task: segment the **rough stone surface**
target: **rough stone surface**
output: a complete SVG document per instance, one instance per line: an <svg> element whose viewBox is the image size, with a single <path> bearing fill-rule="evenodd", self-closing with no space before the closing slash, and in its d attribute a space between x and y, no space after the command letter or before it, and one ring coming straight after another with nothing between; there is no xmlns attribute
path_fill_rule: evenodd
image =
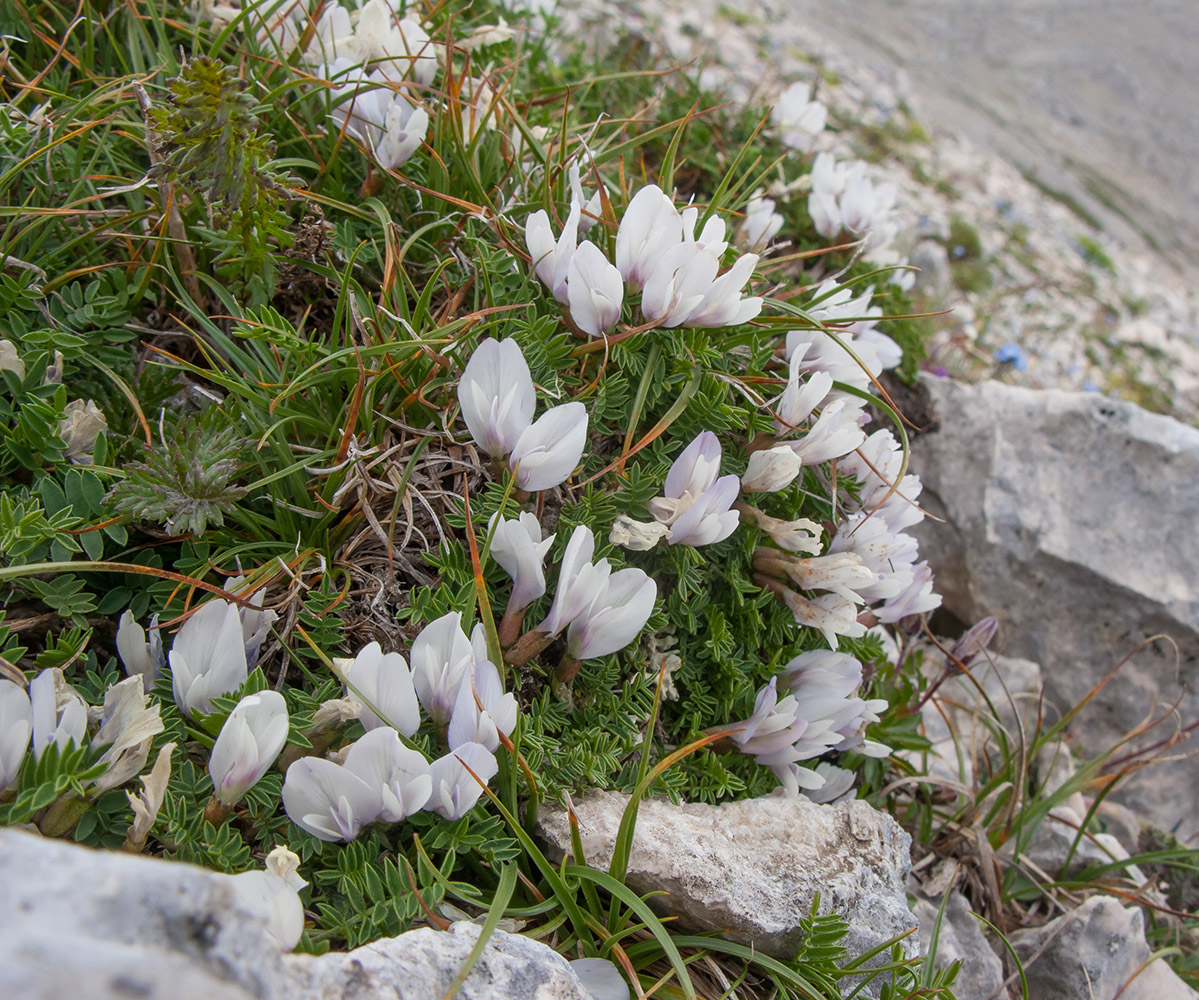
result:
<svg viewBox="0 0 1199 1000"><path fill-rule="evenodd" d="M934 962L937 969L943 969L959 959L963 964L953 985L955 1000L988 1000L1000 993L1005 978L1001 959L991 948L965 898L955 890L951 892L940 929ZM922 953L928 953L940 906L940 902L919 898L912 910L919 921L919 934Z"/></svg>
<svg viewBox="0 0 1199 1000"><path fill-rule="evenodd" d="M88 849L13 830L0 830L0 884L5 892L0 912L0 996L36 1000L84 997L90 1000L351 1000L372 997L419 1000L442 996L463 964L479 933L479 926L466 922L454 924L448 933L425 928L345 952L318 956L282 954L257 918L238 907L229 877L193 866ZM588 1000L589 996L563 959L543 944L497 930L457 996L461 1000Z"/></svg>
<svg viewBox="0 0 1199 1000"><path fill-rule="evenodd" d="M1001 623L999 646L1007 653L1041 663L1049 698L1059 711L1079 702L1103 677L1150 636L1165 632L1178 647L1159 642L1136 653L1071 726L1079 755L1100 752L1177 700L1184 725L1199 717L1199 589L1195 586L1199 549L1199 430L1128 404L1089 394L1030 390L992 383L969 386L942 379L924 378L932 400L936 428L915 438L911 464L926 486L920 502L945 523L928 520L915 529L949 611L966 623L993 614ZM1124 790L1125 801L1151 820L1186 837L1199 828L1199 789L1194 758L1144 770ZM1169 736L1174 727L1168 722L1149 735L1150 740Z"/></svg>
<svg viewBox="0 0 1199 1000"><path fill-rule="evenodd" d="M816 893L821 896L821 912L841 914L852 927L846 945L854 956L916 926L904 896L911 840L893 819L859 800L820 806L804 798L772 796L715 806L646 800L640 806L627 881L639 894L665 889L670 895L653 900L693 929L731 932L730 937L778 958L794 958L803 939L799 920L809 913ZM627 796L599 791L574 804L587 863L608 866ZM570 835L565 813L547 813L542 820L542 833L559 856L570 851ZM909 955L917 952L914 936L904 941Z"/></svg>
<svg viewBox="0 0 1199 1000"><path fill-rule="evenodd" d="M1040 928L1015 932L1009 938L1025 967L1030 996L1042 1000L1113 1000L1118 994L1122 1000L1193 1000L1197 995L1161 960L1149 962L1151 951L1145 939L1141 911L1135 907L1124 908L1111 897L1094 896L1073 911Z"/></svg>

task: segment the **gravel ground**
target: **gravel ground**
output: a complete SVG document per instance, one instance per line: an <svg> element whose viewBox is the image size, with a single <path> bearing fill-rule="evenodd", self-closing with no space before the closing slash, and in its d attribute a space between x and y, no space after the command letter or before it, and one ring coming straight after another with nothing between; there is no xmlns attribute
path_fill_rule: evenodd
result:
<svg viewBox="0 0 1199 1000"><path fill-rule="evenodd" d="M849 4L815 0L747 0L734 6L717 0L567 0L578 36L606 45L617 22L656 42L671 61L698 60L705 84L739 98L753 96L769 101L790 81L810 81L830 110L830 128L817 147L870 162L873 175L898 186L899 244L920 267L921 306L950 312L934 322L932 367L966 379L999 378L1035 387L1055 386L1104 392L1192 422L1199 420L1199 301L1182 266L1199 231L1199 202L1190 146L1199 144L1199 102L1187 100L1185 52L1199 32L1199 18L1183 16L1193 1L1154 0L1136 7L1079 0L1031 0L983 3L973 0L853 0L853 18L837 18ZM1072 163L1099 164L1122 199L1120 210L1084 203L1086 173L1069 171L1065 149ZM1153 78L1144 67L1156 58L1147 26L1160 8L1157 30L1172 37ZM1029 360L1025 372L994 361L997 348L1018 344ZM1138 25L1104 73L1103 17L1109 39ZM1077 103L1062 96L1079 80ZM1154 172L1162 162L1174 170L1163 179ZM1148 137L1157 130L1169 135L1170 143Z"/></svg>

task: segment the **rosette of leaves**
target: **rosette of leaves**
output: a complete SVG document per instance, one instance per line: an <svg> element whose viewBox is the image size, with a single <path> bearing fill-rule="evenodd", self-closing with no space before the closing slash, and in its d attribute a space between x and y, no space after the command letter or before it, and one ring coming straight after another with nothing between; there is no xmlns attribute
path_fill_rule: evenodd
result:
<svg viewBox="0 0 1199 1000"><path fill-rule="evenodd" d="M198 536L210 525L219 527L246 490L232 482L237 466L241 440L231 426L213 430L201 421L177 426L174 440L148 451L143 461L128 465L126 478L110 491L107 498L119 512L141 520L159 523L172 536L188 532Z"/></svg>

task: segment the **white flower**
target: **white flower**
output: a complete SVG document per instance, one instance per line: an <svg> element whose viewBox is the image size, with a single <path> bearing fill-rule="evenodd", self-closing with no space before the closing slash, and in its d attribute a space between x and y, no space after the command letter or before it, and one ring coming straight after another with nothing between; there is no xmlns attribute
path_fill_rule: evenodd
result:
<svg viewBox="0 0 1199 1000"><path fill-rule="evenodd" d="M642 301L642 310L646 318L668 328L683 326L713 327L739 325L757 316L763 307L761 298L741 299L741 290L752 275L758 259L754 254L743 255L728 271L718 276L719 262L717 257L694 242L684 242L664 254L646 280Z"/></svg>
<svg viewBox="0 0 1199 1000"><path fill-rule="evenodd" d="M779 130L779 138L786 145L802 153L809 152L818 134L823 131L827 123L827 109L821 102L809 99L810 89L809 85L797 82L788 87L780 96L772 111L772 119Z"/></svg>
<svg viewBox="0 0 1199 1000"><path fill-rule="evenodd" d="M410 738L420 726L420 712L412 675L403 657L395 652L384 654L378 642L371 642L350 662L342 674L355 697L364 702L359 717L364 727L368 732L381 727L392 727Z"/></svg>
<svg viewBox="0 0 1199 1000"><path fill-rule="evenodd" d="M20 686L7 679L0 679L0 794L13 784L30 743L33 716L29 697Z"/></svg>
<svg viewBox="0 0 1199 1000"><path fill-rule="evenodd" d="M815 768L816 775L823 779L824 783L818 788L804 790L803 794L812 801L819 804L831 804L841 799L851 791L856 777L853 771L822 761Z"/></svg>
<svg viewBox="0 0 1199 1000"><path fill-rule="evenodd" d="M291 951L303 935L304 913L297 891L308 884L295 873L299 863L299 857L283 847L276 847L266 858L266 870L245 872L230 876L239 904L259 917L268 933L284 951Z"/></svg>
<svg viewBox="0 0 1199 1000"><path fill-rule="evenodd" d="M266 590L260 588L249 597L249 606L238 605L238 614L241 622L243 642L245 646L248 670L256 665L261 646L278 616L273 610L262 611ZM224 590L240 597L245 597L240 592L246 584L244 575L225 579ZM152 625L157 621L156 617L152 621Z"/></svg>
<svg viewBox="0 0 1199 1000"><path fill-rule="evenodd" d="M809 591L829 591L857 604L866 603L858 592L878 582L878 577L854 552L842 552L807 558L782 557L773 560L801 589Z"/></svg>
<svg viewBox="0 0 1199 1000"><path fill-rule="evenodd" d="M461 628L461 613L451 612L426 625L414 641L410 653L413 681L420 703L437 725L444 725L449 722L461 683L474 659L472 644Z"/></svg>
<svg viewBox="0 0 1199 1000"><path fill-rule="evenodd" d="M457 96L457 103L460 108L459 121L463 137L468 142L472 142L482 127L495 128L500 105L496 95L486 80L478 77L467 77L460 80L460 86Z"/></svg>
<svg viewBox="0 0 1199 1000"><path fill-rule="evenodd" d="M667 525L656 522L640 522L625 515L619 515L614 522L609 534L609 543L634 551L646 551L653 548L663 538L670 538L671 530Z"/></svg>
<svg viewBox="0 0 1199 1000"><path fill-rule="evenodd" d="M755 508L749 507L750 511L757 526L768 534L775 543L785 551L794 553L819 554L821 547L821 525L807 518L785 521L767 515Z"/></svg>
<svg viewBox="0 0 1199 1000"><path fill-rule="evenodd" d="M104 414L92 400L75 399L68 402L64 410L65 417L59 422L58 433L65 443L65 455L72 464L91 465L93 460L92 453L99 435L107 429L107 422Z"/></svg>
<svg viewBox="0 0 1199 1000"><path fill-rule="evenodd" d="M437 71L437 60L434 47L428 35L418 23L408 18L396 19L395 5L386 0L368 0L360 9L347 55L361 62L378 60L377 70L393 83L405 79L412 79L426 86L432 83Z"/></svg>
<svg viewBox="0 0 1199 1000"><path fill-rule="evenodd" d="M523 610L546 592L546 582L542 566L545 556L555 537L552 533L543 539L540 523L535 515L529 512L521 512L518 519L498 519L497 513L488 524L492 534L490 554L514 581L507 609L510 613Z"/></svg>
<svg viewBox="0 0 1199 1000"><path fill-rule="evenodd" d="M261 778L275 761L287 740L289 729L289 719L283 695L269 690L244 697L229 715L213 747L209 767L215 798L225 806L235 805Z"/></svg>
<svg viewBox="0 0 1199 1000"><path fill-rule="evenodd" d="M745 211L745 216L740 231L741 240L748 250L756 253L765 248L781 229L784 223L784 217L777 212L775 202L769 198L755 197L750 199Z"/></svg>
<svg viewBox="0 0 1199 1000"><path fill-rule="evenodd" d="M603 336L615 326L620 317L623 300L623 283L620 273L593 243L584 240L571 258L568 266L567 295L571 318L579 330L593 337Z"/></svg>
<svg viewBox="0 0 1199 1000"><path fill-rule="evenodd" d="M560 303L569 304L567 285L570 263L576 252L578 229L581 209L577 201L573 200L561 235L555 241L548 215L544 209L531 214L526 222L526 244L535 272Z"/></svg>
<svg viewBox="0 0 1199 1000"><path fill-rule="evenodd" d="M581 402L573 401L550 408L521 434L510 454L509 465L514 470L516 486L528 492L540 492L563 483L578 465L587 442L588 415L585 406Z"/></svg>
<svg viewBox="0 0 1199 1000"><path fill-rule="evenodd" d="M552 637L557 635L584 612L601 594L611 573L610 566L605 558L594 564L590 561L594 552L594 536L588 527L580 525L574 529L560 563L556 592L549 614L536 630Z"/></svg>
<svg viewBox="0 0 1199 1000"><path fill-rule="evenodd" d="M99 728L90 742L92 747L108 747L97 763L106 764L106 771L91 783L92 792L98 793L124 784L143 770L154 738L164 730L159 704L155 702L151 705L144 692L142 676L136 674L113 685L105 692Z"/></svg>
<svg viewBox="0 0 1199 1000"><path fill-rule="evenodd" d="M663 256L683 241L683 221L671 199L656 185L646 185L629 202L618 228L615 247L615 264L631 289L640 290L656 269Z"/></svg>
<svg viewBox="0 0 1199 1000"><path fill-rule="evenodd" d="M498 771L498 763L494 755L483 746L476 743L466 743L430 764L434 792L426 808L436 812L447 820L458 820L473 807L483 792L483 786L479 782L487 783Z"/></svg>
<svg viewBox="0 0 1199 1000"><path fill-rule="evenodd" d="M784 601L799 624L813 627L820 630L833 650L838 648L838 635L854 638L865 634L865 626L857 621L858 608L854 602L838 594L829 593L810 600L790 590L785 590L783 596Z"/></svg>
<svg viewBox="0 0 1199 1000"><path fill-rule="evenodd" d="M761 449L752 453L745 473L741 480L741 490L748 492L776 492L791 484L798 476L803 464L789 445L783 444L767 449Z"/></svg>
<svg viewBox="0 0 1199 1000"><path fill-rule="evenodd" d="M313 757L303 757L290 765L286 773L282 791L282 800L287 815L299 827L322 841L350 841L356 838L362 827L376 819L381 811L381 790L371 786L364 779L347 768L332 761Z"/></svg>
<svg viewBox="0 0 1199 1000"><path fill-rule="evenodd" d="M131 611L127 610L120 617L115 639L118 654L129 676L141 675L144 682L144 689L148 690L153 684L165 664L160 631L156 628L158 616L151 618L151 629L148 640L146 632L134 619Z"/></svg>
<svg viewBox="0 0 1199 1000"><path fill-rule="evenodd" d="M652 614L657 594L656 583L639 569L629 568L612 573L607 579L604 587L585 611L570 624L567 635L567 652L572 658L579 660L609 655L629 645L641 631Z"/></svg>
<svg viewBox="0 0 1199 1000"><path fill-rule="evenodd" d="M24 380L26 369L23 361L18 355L15 344L11 341L6 339L0 339L0 371L8 370L14 373L19 380Z"/></svg>
<svg viewBox="0 0 1199 1000"><path fill-rule="evenodd" d="M133 814L133 822L128 826L124 848L136 853L141 851L152 828L165 797L169 782L171 757L176 746L175 742L169 742L160 749L150 773L141 777L142 791L138 793L125 792Z"/></svg>
<svg viewBox="0 0 1199 1000"><path fill-rule="evenodd" d="M429 115L424 109L410 104L398 95L393 95L383 122L384 136L374 148L374 157L383 168L394 171L407 162L420 147L426 136L429 124Z"/></svg>
<svg viewBox="0 0 1199 1000"><path fill-rule="evenodd" d="M29 692L32 726L32 747L35 758L39 759L51 743L55 744L61 753L70 744L80 747L86 732L87 712L85 701L64 681L61 669L51 668L42 671L30 684Z"/></svg>
<svg viewBox="0 0 1199 1000"><path fill-rule="evenodd" d="M245 682L248 672L242 625L237 606L221 600L215 600L202 605L183 625L176 636L169 655L173 693L177 706L190 718L196 712L211 712L213 698L237 689Z"/></svg>
<svg viewBox="0 0 1199 1000"><path fill-rule="evenodd" d="M518 719L518 708L514 693L504 693L498 671L494 664L485 659L477 661L462 682L447 732L448 741L451 750L469 743L481 744L494 754L500 745L499 733L509 737Z"/></svg>
<svg viewBox="0 0 1199 1000"><path fill-rule="evenodd" d="M514 339L497 341L487 338L480 342L467 364L459 383L458 396L463 418L472 437L482 450L499 459L508 454L531 424L536 401L532 378L519 346Z"/></svg>
<svg viewBox="0 0 1199 1000"><path fill-rule="evenodd" d="M829 552L853 552L860 556L864 564L876 573L879 578L878 582L860 591L865 600L870 603L895 597L911 585L914 578L913 568L918 552L916 539L907 534L892 532L884 520L877 515L855 514L840 525L829 546Z"/></svg>
<svg viewBox="0 0 1199 1000"><path fill-rule="evenodd" d="M776 405L776 427L781 432L792 429L808 418L812 412L826 397L833 387L833 377L827 372L816 371L808 375L807 380L801 380L801 364L805 353L798 350L791 355L788 382Z"/></svg>
<svg viewBox="0 0 1199 1000"><path fill-rule="evenodd" d="M593 227L600 217L602 210L602 195L600 189L588 199L585 195L580 174L579 164L576 162L571 164L568 170L568 181L572 199L581 206L581 214L578 229L579 235L584 235Z"/></svg>
<svg viewBox="0 0 1199 1000"><path fill-rule="evenodd" d="M402 744L396 731L390 728L381 728L367 733L351 746L345 756L344 767L359 777L379 795L381 806L377 818L387 822L399 822L423 808L434 790L428 762L421 753Z"/></svg>

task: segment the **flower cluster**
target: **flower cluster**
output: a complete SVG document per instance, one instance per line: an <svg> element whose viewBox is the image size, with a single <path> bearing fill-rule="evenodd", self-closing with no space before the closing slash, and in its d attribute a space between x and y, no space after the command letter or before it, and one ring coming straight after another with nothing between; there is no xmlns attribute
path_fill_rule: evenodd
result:
<svg viewBox="0 0 1199 1000"><path fill-rule="evenodd" d="M800 767L799 762L818 757L828 752L855 750L868 756L887 756L891 749L864 737L865 726L880 719L877 713L886 708L885 700L864 700L856 694L862 683L862 663L848 655L824 651L812 651L796 657L758 693L753 714L748 719L731 727L730 736L740 749L774 772L786 793L795 795L800 789L817 790L823 787L827 776L818 770ZM779 681L788 692L781 700L778 695Z"/></svg>
<svg viewBox="0 0 1199 1000"><path fill-rule="evenodd" d="M699 213L693 206L679 211L671 198L655 185L646 185L630 200L616 233L614 264L591 241L577 242L583 206L575 195L561 233L556 240L546 211L533 212L526 224L526 243L536 274L570 313L573 324L584 334L594 337L606 335L619 320L626 290L641 293L641 314L648 324L669 328L737 326L755 318L762 309L761 297L741 298L759 257L752 253L741 256L730 268L721 272L722 258L728 247L723 220L713 215L696 235Z"/></svg>
<svg viewBox="0 0 1199 1000"><path fill-rule="evenodd" d="M383 654L377 642L369 644L352 660L339 662L350 694L361 702L359 719L368 732L339 754L339 760L313 756L301 757L286 769L282 803L293 822L317 838L328 841L355 839L363 827L373 822L396 823L424 808L449 819L459 819L475 805L485 785L499 770L494 753L516 726L518 710L513 694L504 693L496 666L488 659L481 625L469 639L461 628L461 615L455 611L428 624L412 643L410 668L399 653ZM449 753L431 762L400 738L414 735L420 726L421 708L448 739Z"/></svg>
<svg viewBox="0 0 1199 1000"><path fill-rule="evenodd" d="M552 407L533 422L536 397L531 374L518 344L514 340L494 341L489 338L481 341L466 366L458 386L458 396L463 418L472 437L482 450L498 461L507 456L517 487L530 493L545 490L563 483L579 463L586 441L588 418L583 403L571 402Z"/></svg>

